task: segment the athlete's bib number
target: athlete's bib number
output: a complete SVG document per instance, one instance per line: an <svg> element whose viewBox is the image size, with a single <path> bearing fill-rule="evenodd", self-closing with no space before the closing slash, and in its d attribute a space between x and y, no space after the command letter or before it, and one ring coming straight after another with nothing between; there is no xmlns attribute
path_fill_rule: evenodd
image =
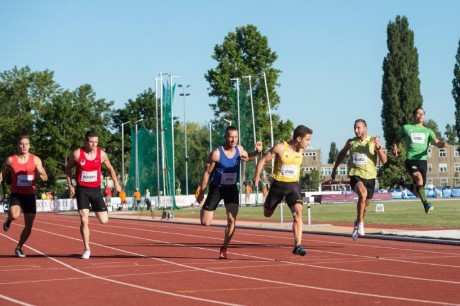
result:
<svg viewBox="0 0 460 306"><path fill-rule="evenodd" d="M298 166L296 165L282 165L281 170L282 177L283 176L289 178L297 178L298 168Z"/></svg>
<svg viewBox="0 0 460 306"><path fill-rule="evenodd" d="M33 175L18 175L17 180L17 186L21 187L32 186L33 179Z"/></svg>
<svg viewBox="0 0 460 306"><path fill-rule="evenodd" d="M411 133L411 137L412 143L423 144L425 143L425 134L423 133Z"/></svg>
<svg viewBox="0 0 460 306"><path fill-rule="evenodd" d="M81 178L82 182L97 182L97 172L96 170L94 171L82 171L82 176Z"/></svg>
<svg viewBox="0 0 460 306"><path fill-rule="evenodd" d="M221 184L224 185L231 185L236 184L237 174L238 173L222 173L221 180Z"/></svg>
<svg viewBox="0 0 460 306"><path fill-rule="evenodd" d="M363 165L367 164L367 159L366 155L361 153L358 153L353 155L353 164L356 165Z"/></svg>

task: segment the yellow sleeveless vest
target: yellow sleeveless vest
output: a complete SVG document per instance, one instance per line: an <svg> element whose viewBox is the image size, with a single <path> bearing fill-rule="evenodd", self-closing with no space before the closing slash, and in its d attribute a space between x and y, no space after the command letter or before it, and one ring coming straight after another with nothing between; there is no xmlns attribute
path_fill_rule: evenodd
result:
<svg viewBox="0 0 460 306"><path fill-rule="evenodd" d="M372 136L368 136L365 140L361 142L357 137L353 138L351 142L350 155L350 161L351 165L349 173L349 176L358 176L364 179L372 179L376 178L376 168L377 156Z"/></svg>
<svg viewBox="0 0 460 306"><path fill-rule="evenodd" d="M291 150L287 142L283 142L284 150L283 154L280 159L276 159L275 163L274 168L273 178L278 181L283 182L298 182L300 178L300 170L302 162L302 154L303 150L298 152Z"/></svg>

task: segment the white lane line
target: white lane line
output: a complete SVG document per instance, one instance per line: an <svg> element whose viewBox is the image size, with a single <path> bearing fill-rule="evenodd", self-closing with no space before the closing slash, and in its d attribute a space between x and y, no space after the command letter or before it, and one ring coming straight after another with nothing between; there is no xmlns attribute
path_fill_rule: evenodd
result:
<svg viewBox="0 0 460 306"><path fill-rule="evenodd" d="M272 280L229 273L206 269L182 264L159 258L151 257L146 255L125 250L97 243L90 243L100 247L110 249L119 252L150 259L193 270L214 274L221 275L260 282L265 282L280 285L288 285L293 287L310 289L338 293L361 296L401 301L444 305L459 305L437 301L433 301L400 297L396 296L383 295L359 292L321 287L305 285L281 281ZM324 269L365 274L400 278L405 279L429 281L433 281L433 279L425 279L408 277L396 275L373 273L362 271L332 268L292 262L286 261L280 261L281 263L294 265L298 265ZM94 230L92 231L135 239L159 242L173 245L189 247L182 244L173 243L140 237ZM93 277L109 281L142 289L143 287L113 280L88 273L72 267L62 262L63 265L67 266L71 269L83 274ZM75 240L80 240L75 238L39 229L37 230L53 235ZM241 254L243 256L271 261L274 259ZM210 251L206 248L192 246L191 248ZM161 293L164 291L147 288L145 290L152 290ZM61 264L61 262L49 256L49 258ZM164 292L166 294L176 295L174 293ZM448 283L450 282L439 280L437 281ZM450 283L456 284L459 282L451 282Z"/></svg>
<svg viewBox="0 0 460 306"><path fill-rule="evenodd" d="M9 297L2 294L0 294L0 298L7 301L20 305L29 306L33 306L33 304L29 304L25 302L14 299Z"/></svg>
<svg viewBox="0 0 460 306"><path fill-rule="evenodd" d="M37 249L27 245L23 246L37 253L73 271L87 276L91 278L96 279L102 280L114 283L121 285L139 289L147 291L152 292L168 295L180 298L190 299L192 300L204 302L225 305L230 305L234 306L240 304L222 302L220 301L190 296L151 288L143 286L137 285L131 283L123 282L100 276L90 273L84 271L67 264L62 261L48 255L42 252ZM39 231L73 240L80 240L73 237L63 235L38 229L35 230ZM147 256L139 254L135 254L140 257L148 258ZM24 305L30 305L24 302L23 306ZM12 238L8 237L9 239L14 241ZM5 295L5 299L7 298Z"/></svg>

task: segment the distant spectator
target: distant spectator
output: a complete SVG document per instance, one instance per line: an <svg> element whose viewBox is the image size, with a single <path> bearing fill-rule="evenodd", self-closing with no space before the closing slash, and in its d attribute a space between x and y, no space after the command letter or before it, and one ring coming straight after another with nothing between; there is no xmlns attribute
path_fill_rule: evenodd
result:
<svg viewBox="0 0 460 306"><path fill-rule="evenodd" d="M122 211L127 210L127 198L126 193L124 190L124 189L119 192L119 196L121 201L121 209L124 210Z"/></svg>
<svg viewBox="0 0 460 306"><path fill-rule="evenodd" d="M268 193L268 184L263 184L262 191L262 203L264 203L267 195Z"/></svg>
<svg viewBox="0 0 460 306"><path fill-rule="evenodd" d="M248 182L245 187L245 204L248 205L249 203L250 197L252 190L251 184Z"/></svg>
<svg viewBox="0 0 460 306"><path fill-rule="evenodd" d="M107 206L111 206L112 189L107 185L105 189L105 193L106 201Z"/></svg>
<svg viewBox="0 0 460 306"><path fill-rule="evenodd" d="M145 195L144 200L146 205L146 209L149 210L151 209L151 204L150 193L149 189L146 189L145 191Z"/></svg>
<svg viewBox="0 0 460 306"><path fill-rule="evenodd" d="M136 188L133 194L134 203L133 207L133 211L135 207L138 211L140 206L141 200L141 195L138 189L139 188Z"/></svg>

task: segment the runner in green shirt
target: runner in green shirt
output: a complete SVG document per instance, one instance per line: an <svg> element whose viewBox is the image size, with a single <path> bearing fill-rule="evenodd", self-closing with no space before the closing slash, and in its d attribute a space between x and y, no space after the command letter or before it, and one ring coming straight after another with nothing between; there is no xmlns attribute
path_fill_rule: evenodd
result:
<svg viewBox="0 0 460 306"><path fill-rule="evenodd" d="M421 107L417 107L413 113L413 118L414 124L408 124L403 126L395 140L393 146L393 152L397 157L399 150L398 146L403 139L407 150L407 154L405 164L406 169L411 176L414 184L408 183L403 179L394 180L393 184L402 186L408 189L421 199L422 203L427 214L433 210L432 204L427 201L427 197L425 189L427 169L427 153L430 142L438 148L446 148L448 147L447 143L438 139L432 130L423 126L425 115L425 110Z"/></svg>

